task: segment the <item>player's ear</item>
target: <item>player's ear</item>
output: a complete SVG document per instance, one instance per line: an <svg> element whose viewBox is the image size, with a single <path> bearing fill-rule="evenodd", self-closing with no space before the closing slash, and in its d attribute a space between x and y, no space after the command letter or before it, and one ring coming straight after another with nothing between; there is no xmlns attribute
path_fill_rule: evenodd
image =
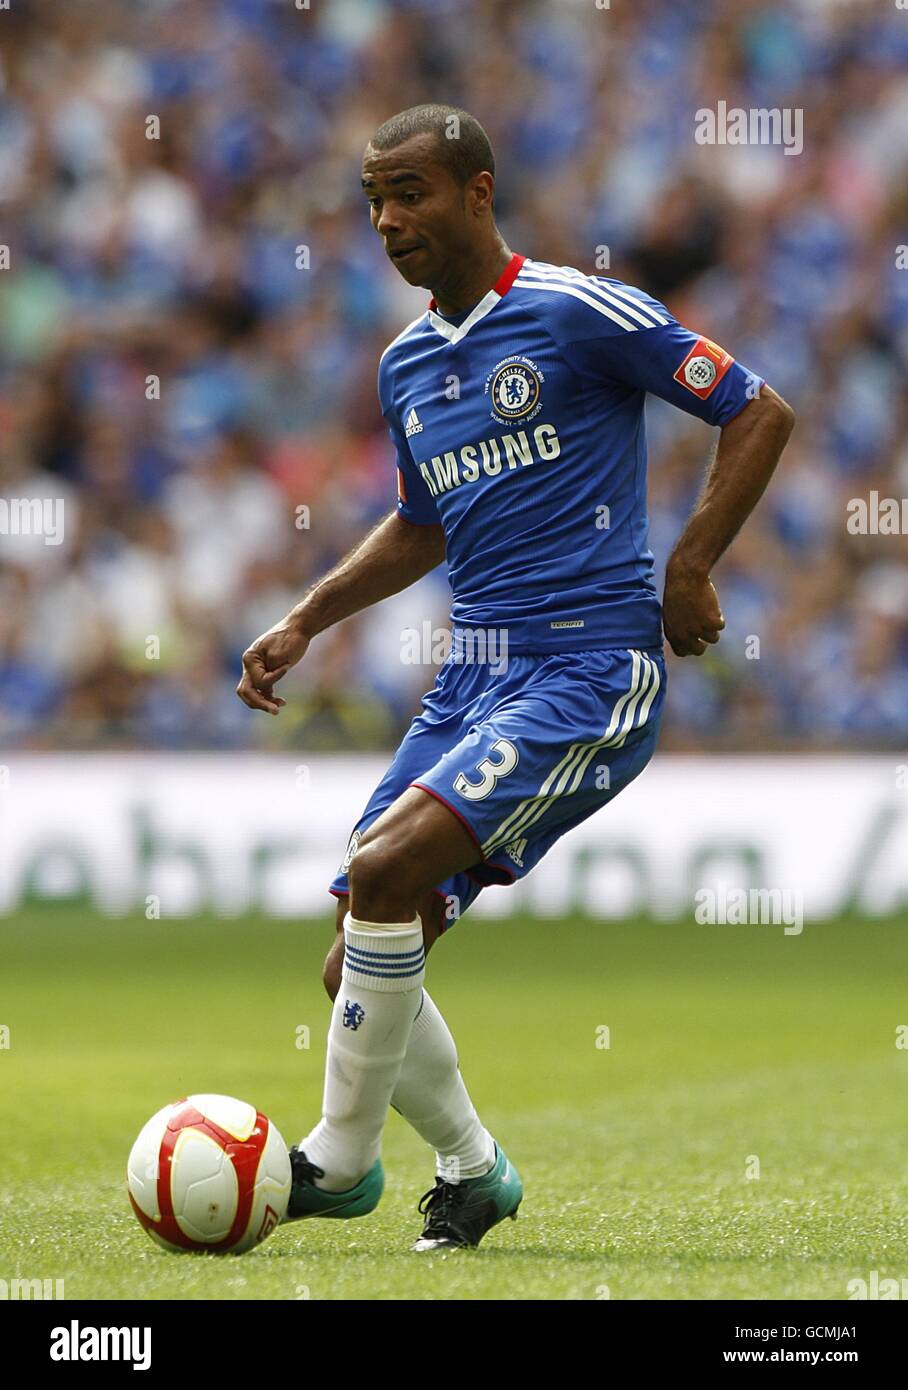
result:
<svg viewBox="0 0 908 1390"><path fill-rule="evenodd" d="M494 199L494 178L489 172L482 172L473 176L467 186L468 195L472 211L479 216L492 211Z"/></svg>

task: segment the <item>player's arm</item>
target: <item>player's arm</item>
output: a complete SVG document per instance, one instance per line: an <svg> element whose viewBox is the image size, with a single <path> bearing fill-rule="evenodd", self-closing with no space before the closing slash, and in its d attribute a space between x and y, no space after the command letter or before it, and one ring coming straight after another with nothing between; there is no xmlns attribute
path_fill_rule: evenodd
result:
<svg viewBox="0 0 908 1390"><path fill-rule="evenodd" d="M675 655L700 655L717 640L724 623L709 571L750 514L765 489L793 427L794 412L762 378L747 370L719 345L679 323L665 306L639 289L593 276L579 308L572 300L566 312L569 359L578 371L612 385L616 381L634 390L652 393L722 431L701 497L668 562L663 603L663 627Z"/></svg>
<svg viewBox="0 0 908 1390"><path fill-rule="evenodd" d="M243 674L235 693L250 707L276 715L286 701L273 694L273 685L303 657L312 637L348 617L412 585L445 560L445 542L442 524L414 524L395 511L384 519L278 623L257 639L243 654Z"/></svg>
<svg viewBox="0 0 908 1390"><path fill-rule="evenodd" d="M710 571L738 532L765 490L794 425L794 410L765 382L759 394L721 428L718 446L700 498L668 561L663 602L663 625L667 640L676 656L702 655L708 645L717 642L724 623L716 591L710 579Z"/></svg>

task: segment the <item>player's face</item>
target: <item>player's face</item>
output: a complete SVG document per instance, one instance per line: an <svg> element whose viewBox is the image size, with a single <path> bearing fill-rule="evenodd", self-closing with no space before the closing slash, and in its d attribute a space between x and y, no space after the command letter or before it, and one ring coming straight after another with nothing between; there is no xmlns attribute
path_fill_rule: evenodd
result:
<svg viewBox="0 0 908 1390"><path fill-rule="evenodd" d="M363 158L362 185L370 206L372 224L383 240L387 254L406 281L414 286L433 289L443 281L445 271L469 250L469 223L464 190L437 158L437 148L432 135L419 135L387 151L378 151L369 146Z"/></svg>

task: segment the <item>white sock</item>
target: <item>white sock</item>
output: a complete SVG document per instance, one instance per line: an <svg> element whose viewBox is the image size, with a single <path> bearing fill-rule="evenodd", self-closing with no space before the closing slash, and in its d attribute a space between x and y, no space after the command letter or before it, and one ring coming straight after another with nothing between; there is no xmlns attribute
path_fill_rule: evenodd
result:
<svg viewBox="0 0 908 1390"><path fill-rule="evenodd" d="M412 1025L419 1008L425 969L422 924L418 915L412 923L388 924L361 922L347 913L344 923L345 955L340 988L335 999L329 1029L322 1120L299 1144L308 1159L324 1170L325 1176L316 1185L329 1191L347 1191L365 1175L379 1156L388 1107L404 1060Z"/></svg>
<svg viewBox="0 0 908 1390"><path fill-rule="evenodd" d="M422 1006L412 1026L406 1054L391 1101L392 1105L436 1152L436 1173L453 1182L482 1175L491 1169L495 1160L495 1140L483 1126L471 1101L459 1069L455 1044L447 1025L427 991L422 990Z"/></svg>

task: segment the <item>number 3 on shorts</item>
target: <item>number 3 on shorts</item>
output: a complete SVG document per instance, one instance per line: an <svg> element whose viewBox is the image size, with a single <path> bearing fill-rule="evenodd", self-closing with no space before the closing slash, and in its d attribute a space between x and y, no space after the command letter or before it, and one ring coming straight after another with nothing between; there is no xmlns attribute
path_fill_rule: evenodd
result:
<svg viewBox="0 0 908 1390"><path fill-rule="evenodd" d="M490 753L499 753L499 761L494 761L488 754L477 765L477 771L482 775L479 782L471 782L463 772L459 772L453 783L454 790L463 797L472 801L477 801L483 799L493 792L499 779L511 773L518 764L518 753L516 747L507 738L499 738L491 747Z"/></svg>

